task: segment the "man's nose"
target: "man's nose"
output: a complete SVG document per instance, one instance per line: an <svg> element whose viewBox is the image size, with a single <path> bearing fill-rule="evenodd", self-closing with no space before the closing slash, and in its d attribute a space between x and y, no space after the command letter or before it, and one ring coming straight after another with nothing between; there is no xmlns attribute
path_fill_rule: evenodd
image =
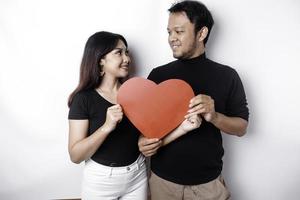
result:
<svg viewBox="0 0 300 200"><path fill-rule="evenodd" d="M177 40L176 34L175 34L171 32L169 35L169 41L172 42Z"/></svg>

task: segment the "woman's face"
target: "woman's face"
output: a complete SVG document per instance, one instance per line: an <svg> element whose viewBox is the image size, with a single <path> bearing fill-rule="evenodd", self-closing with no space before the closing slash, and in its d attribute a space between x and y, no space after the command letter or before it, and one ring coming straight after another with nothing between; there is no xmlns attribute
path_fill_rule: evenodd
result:
<svg viewBox="0 0 300 200"><path fill-rule="evenodd" d="M102 64L102 70L100 71L104 72L104 76L109 76L113 78L123 78L127 76L129 72L129 65L131 60L128 54L128 50L123 41L119 39L117 46L103 58L101 59L100 64L101 66Z"/></svg>

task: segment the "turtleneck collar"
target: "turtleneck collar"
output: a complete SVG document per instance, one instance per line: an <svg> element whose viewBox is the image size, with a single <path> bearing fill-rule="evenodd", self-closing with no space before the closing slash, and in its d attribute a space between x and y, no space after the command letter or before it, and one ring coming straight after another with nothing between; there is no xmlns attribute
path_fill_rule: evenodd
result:
<svg viewBox="0 0 300 200"><path fill-rule="evenodd" d="M192 58L188 59L178 59L178 61L183 62L181 63L191 64L200 62L205 60L206 59L206 55L205 52L203 53L197 57Z"/></svg>

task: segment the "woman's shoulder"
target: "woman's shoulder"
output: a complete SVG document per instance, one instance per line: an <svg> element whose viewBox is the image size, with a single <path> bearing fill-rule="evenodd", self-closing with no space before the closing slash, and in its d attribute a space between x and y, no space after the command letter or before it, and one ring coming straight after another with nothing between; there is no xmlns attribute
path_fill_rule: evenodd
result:
<svg viewBox="0 0 300 200"><path fill-rule="evenodd" d="M87 90L83 90L78 92L74 97L81 98L89 98L93 96L94 94L94 89L89 89Z"/></svg>
<svg viewBox="0 0 300 200"><path fill-rule="evenodd" d="M83 90L76 93L73 98L73 102L78 102L76 103L82 102L80 103L89 104L87 103L91 102L92 99L96 97L93 96L96 96L92 93L94 93L92 89L88 89L90 90Z"/></svg>

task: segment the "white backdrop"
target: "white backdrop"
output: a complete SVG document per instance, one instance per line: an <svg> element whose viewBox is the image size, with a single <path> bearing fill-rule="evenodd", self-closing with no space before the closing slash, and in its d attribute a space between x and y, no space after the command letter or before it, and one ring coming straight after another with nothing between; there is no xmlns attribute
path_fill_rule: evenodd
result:
<svg viewBox="0 0 300 200"><path fill-rule="evenodd" d="M134 75L146 77L152 68L173 60L171 52L168 47L166 26L168 14L167 10L173 1L119 0L102 1L96 0L76 1L0 0L0 199L10 200L14 199L46 199L79 197L82 166L71 163L67 150L68 127L67 114L67 98L78 82L79 66L85 43L88 37L96 31L104 30L121 33L127 38L134 63ZM300 26L300 2L296 0L251 0L246 1L232 0L223 1L215 0L203 0L214 15L216 23L207 47L207 56L214 60L234 67L242 78L247 95L251 114L248 132L245 137L224 136L225 155L224 162L224 176L235 200L280 200L284 199L295 200L300 199L300 141L299 92L300 82L299 78Z"/></svg>

